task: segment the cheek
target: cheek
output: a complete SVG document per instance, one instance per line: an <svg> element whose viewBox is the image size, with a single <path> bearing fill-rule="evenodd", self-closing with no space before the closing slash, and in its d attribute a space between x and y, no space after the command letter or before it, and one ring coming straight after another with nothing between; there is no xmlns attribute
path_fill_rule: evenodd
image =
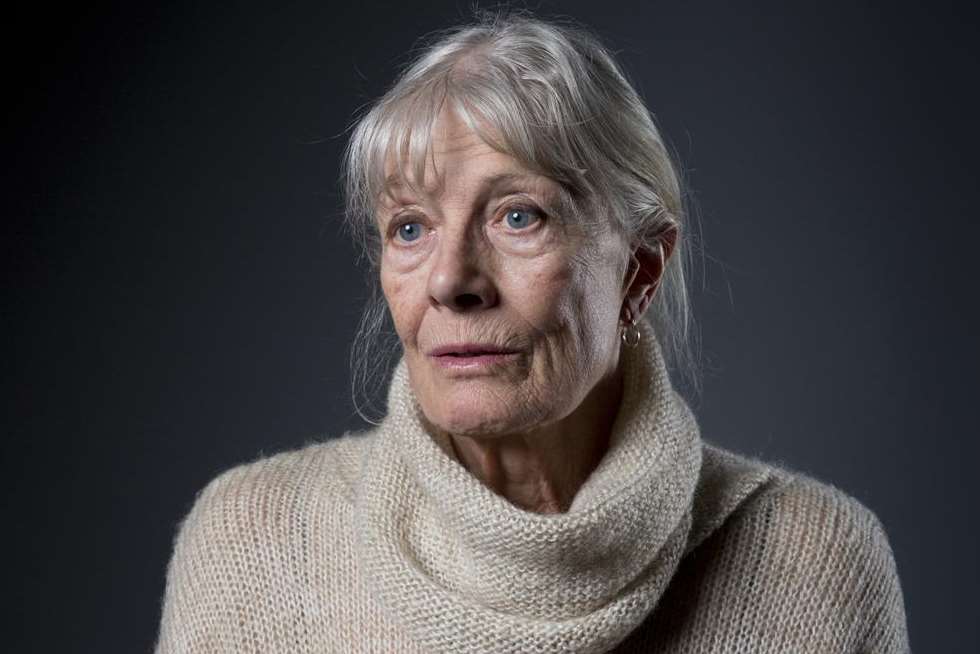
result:
<svg viewBox="0 0 980 654"><path fill-rule="evenodd" d="M548 292L555 317L562 324L564 335L564 348L573 354L574 361L571 365L589 370L597 366L604 369L610 356L615 349L618 319L621 306L620 288L621 284L616 267L609 259L575 260L560 277L556 277Z"/></svg>
<svg viewBox="0 0 980 654"><path fill-rule="evenodd" d="M406 348L413 348L415 343L418 330L425 304L425 296L418 297L414 290L420 287L405 275L395 274L382 270L381 277L382 291L387 303L395 328L400 340Z"/></svg>
<svg viewBox="0 0 980 654"><path fill-rule="evenodd" d="M571 308L571 287L575 276L573 267L565 257L556 256L535 260L533 265L526 261L518 261L516 265L503 267L502 273L497 282L501 294L521 317L526 322L538 331L550 332L560 328Z"/></svg>
<svg viewBox="0 0 980 654"><path fill-rule="evenodd" d="M616 270L605 262L593 262L577 271L572 284L575 310L581 317L583 321L589 321L597 327L611 319L617 321L621 302L620 283Z"/></svg>
<svg viewBox="0 0 980 654"><path fill-rule="evenodd" d="M534 268L524 267L518 275L508 276L509 295L527 320L545 331L569 326L581 336L590 331L599 330L611 318L616 320L620 300L619 283L615 267L606 261L598 260L579 260L563 256Z"/></svg>

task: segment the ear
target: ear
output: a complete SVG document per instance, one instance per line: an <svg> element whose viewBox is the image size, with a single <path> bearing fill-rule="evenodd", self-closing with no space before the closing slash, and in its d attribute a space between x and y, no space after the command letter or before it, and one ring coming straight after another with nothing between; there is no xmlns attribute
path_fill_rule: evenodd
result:
<svg viewBox="0 0 980 654"><path fill-rule="evenodd" d="M668 260L676 245L678 229L672 224L659 235L655 249L651 250L642 246L638 247L631 253L624 282L624 307L629 309L630 315L637 320L644 314L652 300L661 281Z"/></svg>

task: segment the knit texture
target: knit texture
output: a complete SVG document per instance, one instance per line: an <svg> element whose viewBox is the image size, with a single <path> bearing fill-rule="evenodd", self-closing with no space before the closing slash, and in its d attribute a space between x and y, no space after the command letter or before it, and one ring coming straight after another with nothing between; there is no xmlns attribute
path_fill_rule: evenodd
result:
<svg viewBox="0 0 980 654"><path fill-rule="evenodd" d="M514 506L482 484L457 461L449 443L426 432L404 362L397 367L390 385L387 416L379 427L241 465L217 477L201 493L181 525L170 562L157 653L252 652L516 653L547 652L899 653L909 651L902 593L891 548L880 522L870 510L840 490L802 474L729 452L703 440L689 407L671 386L660 350L648 326L639 347L623 351L624 389L607 452L563 514L535 514Z"/></svg>

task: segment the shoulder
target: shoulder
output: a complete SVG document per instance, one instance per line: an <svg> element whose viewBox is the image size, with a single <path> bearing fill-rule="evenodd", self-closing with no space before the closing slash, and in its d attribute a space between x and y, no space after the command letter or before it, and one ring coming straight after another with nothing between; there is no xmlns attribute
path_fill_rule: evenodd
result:
<svg viewBox="0 0 980 654"><path fill-rule="evenodd" d="M875 558L880 565L894 561L884 526L873 510L852 495L830 482L780 463L767 463L718 449L712 456L717 462L718 470L754 470L767 476L765 483L759 484L732 514L727 529L729 538L740 537L755 539L754 548L763 548L768 556L778 558L780 573L795 572L802 574L846 575L848 569Z"/></svg>
<svg viewBox="0 0 980 654"><path fill-rule="evenodd" d="M835 646L867 647L874 643L874 651L901 651L907 642L904 607L893 551L881 520L867 505L833 484L780 464L770 464L771 479L734 511L713 545L718 560L746 586L740 592L752 594L759 612L780 620L791 614L805 615L809 636Z"/></svg>
<svg viewBox="0 0 980 654"><path fill-rule="evenodd" d="M695 501L702 509L724 514L735 525L761 521L772 529L785 529L780 535L793 541L831 542L840 544L843 540L854 539L867 545L879 542L885 533L882 523L871 509L856 498L835 485L781 463L767 462L705 443L703 464Z"/></svg>
<svg viewBox="0 0 980 654"><path fill-rule="evenodd" d="M769 463L706 444L694 508L702 514L692 525L717 524L684 557L656 618L657 636L675 644L703 637L707 624L717 641L728 643L728 650L757 652L872 652L896 654L909 652L902 593L891 548L880 520L868 506L834 485L778 463Z"/></svg>
<svg viewBox="0 0 980 654"><path fill-rule="evenodd" d="M235 546L239 543L257 542L257 535L267 544L271 536L292 534L288 523L303 521L322 509L330 513L336 513L352 502L354 484L358 477L363 454L370 442L369 433L358 432L319 442L312 442L300 448L267 456L235 466L219 474L196 494L191 509L179 524L174 544L175 554L203 547Z"/></svg>
<svg viewBox="0 0 980 654"><path fill-rule="evenodd" d="M352 518L352 489L359 475L360 463L370 441L368 433L351 434L241 464L219 474L198 493L188 514L179 524L168 569L157 652L212 651L237 651L242 632L268 636L276 619L303 621L303 614L287 615L288 611L316 600L321 585L332 583L331 577L348 574L350 555L348 543ZM277 598L280 606L274 615L267 610L268 598Z"/></svg>
<svg viewBox="0 0 980 654"><path fill-rule="evenodd" d="M835 562L841 564L871 556L890 558L892 553L883 524L873 510L852 495L833 484L809 474L780 465L773 467L773 482L747 503L738 521L758 523L773 540L773 548L792 549L796 555L788 562L803 565Z"/></svg>
<svg viewBox="0 0 980 654"><path fill-rule="evenodd" d="M296 449L261 456L252 461L236 465L218 474L200 493L201 497L220 490L244 486L251 488L257 486L273 490L284 486L293 487L309 482L313 479L322 479L339 491L347 487L360 465L361 455L370 442L370 432L346 432L342 436L319 441L312 441Z"/></svg>

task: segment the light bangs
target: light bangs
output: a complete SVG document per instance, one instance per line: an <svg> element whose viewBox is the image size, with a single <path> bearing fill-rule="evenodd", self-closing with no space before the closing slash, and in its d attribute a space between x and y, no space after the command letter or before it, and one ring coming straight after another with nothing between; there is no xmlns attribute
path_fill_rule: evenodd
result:
<svg viewBox="0 0 980 654"><path fill-rule="evenodd" d="M500 83L489 65L489 74L470 71L464 76L445 71L439 76L423 81L410 93L392 98L378 105L379 112L362 138L369 143L362 150L367 156L362 160L363 202L358 211L365 223L362 228L376 227L378 209L382 201L396 202L394 189L406 188L419 195L425 188L427 163L434 163L432 136L438 118L445 108L452 111L491 148L513 158L529 171L553 179L559 188L558 206L563 222L583 225L583 217L592 213L583 210L586 199L595 195L578 162L569 163L571 156L552 133L563 124L561 116L539 116L542 105L529 102L528 93L514 93L512 84Z"/></svg>

